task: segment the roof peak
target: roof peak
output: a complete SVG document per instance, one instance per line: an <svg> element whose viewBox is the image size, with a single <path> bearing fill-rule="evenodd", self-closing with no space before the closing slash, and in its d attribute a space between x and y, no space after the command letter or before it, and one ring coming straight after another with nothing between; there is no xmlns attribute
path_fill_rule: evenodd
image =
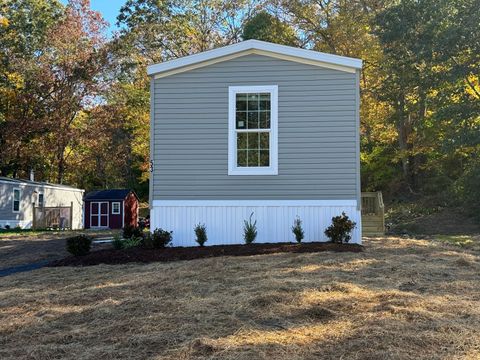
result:
<svg viewBox="0 0 480 360"><path fill-rule="evenodd" d="M362 60L360 59L347 57L310 50L271 43L253 39L240 42L222 47L191 55L148 66L147 71L148 75L155 76L161 75L166 76L183 71L187 71L194 68L207 65L213 61L217 62L231 59L235 55L241 56L256 53L262 55L283 58L287 60L310 63L310 64L334 69L342 71L354 72L358 69L362 69Z"/></svg>

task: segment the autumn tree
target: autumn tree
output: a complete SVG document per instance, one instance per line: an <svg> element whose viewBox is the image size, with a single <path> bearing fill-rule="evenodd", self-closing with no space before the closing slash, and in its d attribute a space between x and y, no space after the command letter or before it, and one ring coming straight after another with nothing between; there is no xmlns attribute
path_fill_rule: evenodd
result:
<svg viewBox="0 0 480 360"><path fill-rule="evenodd" d="M81 140L81 120L79 116L84 109L94 105L102 89L107 86L104 72L107 68L108 57L106 50L106 39L104 35L106 24L99 13L90 9L89 0L72 0L68 4L63 18L48 33L49 40L48 45L39 59L38 65L40 81L45 86L49 112L47 121L50 126L50 132L45 138L46 145L51 149L51 163L55 166L56 181L61 184L64 178L68 158Z"/></svg>
<svg viewBox="0 0 480 360"><path fill-rule="evenodd" d="M63 7L58 1L36 0L12 1L3 2L0 6L0 148L0 175L11 176L25 175L30 167L43 168L43 161L40 154L35 148L35 142L49 130L45 120L47 115L45 89L38 81L39 72L37 67L40 57L47 42L49 29L60 19L63 13Z"/></svg>
<svg viewBox="0 0 480 360"><path fill-rule="evenodd" d="M294 29L287 23L265 11L261 11L246 22L243 27L242 38L245 40L254 39L291 46L298 46L299 42Z"/></svg>

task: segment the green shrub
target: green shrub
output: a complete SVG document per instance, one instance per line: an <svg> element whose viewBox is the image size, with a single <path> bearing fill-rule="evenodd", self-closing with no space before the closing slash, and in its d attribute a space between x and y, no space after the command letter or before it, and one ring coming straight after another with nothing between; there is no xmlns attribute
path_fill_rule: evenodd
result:
<svg viewBox="0 0 480 360"><path fill-rule="evenodd" d="M325 235L334 243L347 243L351 238L351 232L356 227L356 223L350 220L348 216L342 211L342 215L338 216L332 218L332 224L325 231Z"/></svg>
<svg viewBox="0 0 480 360"><path fill-rule="evenodd" d="M243 227L244 235L244 240L246 244L250 244L254 242L256 238L257 234L257 229L256 225L257 223L256 219L252 224L252 216L255 214L252 212L250 216L248 221L244 219L244 229Z"/></svg>
<svg viewBox="0 0 480 360"><path fill-rule="evenodd" d="M142 237L143 235L143 230L139 227L134 226L130 225L126 225L123 229L122 234L124 239L130 239L133 237Z"/></svg>
<svg viewBox="0 0 480 360"><path fill-rule="evenodd" d="M203 247L207 240L206 228L205 224L200 224L200 223L195 226L194 230L196 237L196 242L202 247Z"/></svg>
<svg viewBox="0 0 480 360"><path fill-rule="evenodd" d="M297 242L300 244L304 237L304 231L302 227L302 223L301 219L297 216L298 217L294 220L294 224L292 227L292 231L295 236Z"/></svg>
<svg viewBox="0 0 480 360"><path fill-rule="evenodd" d="M137 247L141 245L142 245L144 238L142 237L136 237L133 236L129 239L123 240L123 248L126 249Z"/></svg>
<svg viewBox="0 0 480 360"><path fill-rule="evenodd" d="M66 248L68 252L75 256L82 256L88 254L90 251L92 240L91 238L85 235L78 235L67 239L67 244Z"/></svg>
<svg viewBox="0 0 480 360"><path fill-rule="evenodd" d="M167 231L159 228L154 230L153 233L150 234L146 237L145 242L146 246L154 248L163 248L171 244L172 240L172 231Z"/></svg>
<svg viewBox="0 0 480 360"><path fill-rule="evenodd" d="M115 250L120 250L124 248L124 242L120 236L121 235L116 234L113 236L113 240L112 244Z"/></svg>

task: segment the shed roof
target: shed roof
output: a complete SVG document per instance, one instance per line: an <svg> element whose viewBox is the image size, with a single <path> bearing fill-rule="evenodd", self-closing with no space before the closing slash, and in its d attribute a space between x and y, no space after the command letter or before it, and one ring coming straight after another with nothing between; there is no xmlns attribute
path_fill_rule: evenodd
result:
<svg viewBox="0 0 480 360"><path fill-rule="evenodd" d="M128 189L108 189L106 190L91 191L85 195L85 200L124 200L130 192L133 192L136 197L138 198L135 193L132 190Z"/></svg>
<svg viewBox="0 0 480 360"><path fill-rule="evenodd" d="M5 177L0 177L0 183L4 183L17 185L30 186L35 186L51 188L56 188L64 190L78 191L82 192L84 191L83 189L79 189L71 186L61 184L57 184L46 182L34 181L23 179L17 179Z"/></svg>
<svg viewBox="0 0 480 360"><path fill-rule="evenodd" d="M341 56L287 46L256 40L247 40L235 44L172 60L157 64L152 65L147 68L148 75L158 77L162 77L223 61L250 54L257 54L325 67L342 71L353 72L362 68L362 60L360 59Z"/></svg>

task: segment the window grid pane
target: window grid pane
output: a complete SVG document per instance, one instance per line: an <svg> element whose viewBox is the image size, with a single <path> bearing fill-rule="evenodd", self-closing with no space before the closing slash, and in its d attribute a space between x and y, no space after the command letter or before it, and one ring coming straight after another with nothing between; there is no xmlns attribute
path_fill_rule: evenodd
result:
<svg viewBox="0 0 480 360"><path fill-rule="evenodd" d="M236 118L237 164L238 167L266 167L270 166L270 143L271 93L236 93L236 103L235 114Z"/></svg>
<svg viewBox="0 0 480 360"><path fill-rule="evenodd" d="M235 107L236 125L237 129L270 129L271 104L270 93L237 93L236 96L236 109Z"/></svg>

